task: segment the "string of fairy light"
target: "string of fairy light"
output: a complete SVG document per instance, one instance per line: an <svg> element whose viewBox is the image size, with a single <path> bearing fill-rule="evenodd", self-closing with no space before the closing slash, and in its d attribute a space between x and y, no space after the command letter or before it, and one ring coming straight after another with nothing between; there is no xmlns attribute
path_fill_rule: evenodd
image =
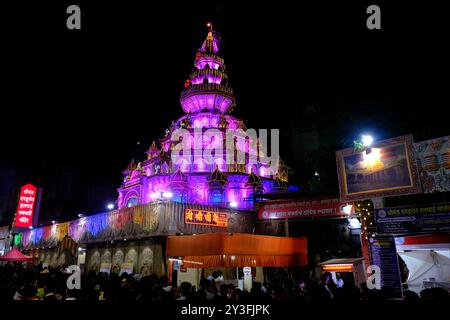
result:
<svg viewBox="0 0 450 320"><path fill-rule="evenodd" d="M358 214L361 221L361 238L368 241L369 237L374 235L376 231L375 223L374 218L374 206L371 200L364 200L356 202L355 210Z"/></svg>

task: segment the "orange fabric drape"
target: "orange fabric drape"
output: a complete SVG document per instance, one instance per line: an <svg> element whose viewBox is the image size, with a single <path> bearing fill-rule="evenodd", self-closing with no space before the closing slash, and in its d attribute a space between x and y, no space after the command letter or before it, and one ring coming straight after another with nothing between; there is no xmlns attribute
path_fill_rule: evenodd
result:
<svg viewBox="0 0 450 320"><path fill-rule="evenodd" d="M187 267L206 268L229 267L260 266L275 267L283 267L303 265L307 264L307 259L306 238L296 238L280 237L246 234L211 233L192 236L172 236L168 237L167 248L167 255L170 257L183 257L183 264Z"/></svg>

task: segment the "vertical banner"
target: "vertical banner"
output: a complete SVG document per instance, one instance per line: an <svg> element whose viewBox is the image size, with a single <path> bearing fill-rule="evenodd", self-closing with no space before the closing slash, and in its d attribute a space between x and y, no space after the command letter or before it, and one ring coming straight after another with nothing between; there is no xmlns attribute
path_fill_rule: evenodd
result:
<svg viewBox="0 0 450 320"><path fill-rule="evenodd" d="M399 264L395 241L395 237L388 235L378 235L369 239L370 255L372 265L375 265L379 267L381 271L381 287L390 287L393 292L393 298L402 299L403 297L402 287Z"/></svg>
<svg viewBox="0 0 450 320"><path fill-rule="evenodd" d="M28 228L33 226L33 220L37 199L37 191L38 191L37 187L31 184L27 184L22 186L20 190L18 204L16 212L13 227L16 228Z"/></svg>

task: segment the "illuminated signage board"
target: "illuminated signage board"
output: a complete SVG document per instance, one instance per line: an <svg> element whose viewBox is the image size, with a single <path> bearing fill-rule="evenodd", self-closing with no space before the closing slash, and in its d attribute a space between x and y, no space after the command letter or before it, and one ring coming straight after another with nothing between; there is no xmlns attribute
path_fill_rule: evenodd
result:
<svg viewBox="0 0 450 320"><path fill-rule="evenodd" d="M202 225L206 226L219 227L224 227L224 228L228 226L228 217L226 213L194 209L184 209L184 220L186 224Z"/></svg>
<svg viewBox="0 0 450 320"><path fill-rule="evenodd" d="M300 218L336 217L338 217L355 214L353 203L349 202L340 202L339 199L322 199L324 200L301 201L275 201L262 204L261 205L258 211L258 220L273 219Z"/></svg>
<svg viewBox="0 0 450 320"><path fill-rule="evenodd" d="M351 264L333 264L329 265L325 265L322 267L324 272L352 272L353 270L353 265Z"/></svg>
<svg viewBox="0 0 450 320"><path fill-rule="evenodd" d="M20 190L18 206L17 207L14 224L14 227L21 228L30 228L33 224L34 213L36 204L37 196L37 187L31 184L27 184L22 186Z"/></svg>

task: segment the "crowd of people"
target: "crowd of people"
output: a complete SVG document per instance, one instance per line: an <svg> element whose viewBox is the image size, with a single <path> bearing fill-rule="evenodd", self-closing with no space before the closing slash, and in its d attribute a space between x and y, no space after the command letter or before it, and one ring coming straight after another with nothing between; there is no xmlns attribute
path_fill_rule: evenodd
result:
<svg viewBox="0 0 450 320"><path fill-rule="evenodd" d="M384 300L392 298L392 291L387 288L379 290L370 290L364 285L359 289L349 281L335 281L326 272L320 280L315 279L308 273L294 276L284 269L274 269L266 276L267 281L262 283L254 282L250 292L244 291L231 284L224 284L220 271L201 279L198 288L187 282L183 282L178 286L171 284L167 276L159 277L155 275L143 276L137 275L90 272L81 276L81 289L68 289L67 282L70 272L63 266L57 268L45 267L41 265L24 265L16 263L0 266L0 301L15 300L42 300L46 301L63 300L95 300L118 301L156 301L169 302L173 301L204 302L236 302L257 303L288 302L301 303L335 301ZM423 289L419 295L412 291L405 290L404 295L406 301L450 301L449 294L446 290L439 288Z"/></svg>

